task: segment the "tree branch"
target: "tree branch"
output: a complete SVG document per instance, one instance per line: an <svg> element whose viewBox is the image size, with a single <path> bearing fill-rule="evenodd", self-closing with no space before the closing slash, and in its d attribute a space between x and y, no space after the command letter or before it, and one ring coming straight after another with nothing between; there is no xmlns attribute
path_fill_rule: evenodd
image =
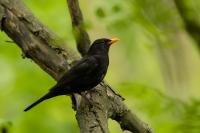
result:
<svg viewBox="0 0 200 133"><path fill-rule="evenodd" d="M4 13L2 14L0 19L1 25L1 29L6 32L9 37L21 48L23 53L25 57L30 58L34 61L44 70L51 75L54 79L58 80L61 75L66 71L67 71L72 61L73 60L78 59L76 54L69 49L70 48L65 48L65 50L56 46L57 45L63 46L58 40L55 35L41 24L27 9L25 9L21 2L18 0L9 1L5 0L1 0L0 2L1 6L1 14Z"/></svg>
<svg viewBox="0 0 200 133"><path fill-rule="evenodd" d="M75 37L77 46L78 49L81 54L82 55L86 54L88 49L89 49L90 43L89 35L88 34L85 29L84 24L83 18L81 10L79 6L79 4L78 0L67 0L69 12L70 12L71 19Z"/></svg>
<svg viewBox="0 0 200 133"><path fill-rule="evenodd" d="M188 0L174 0L175 3L179 13L182 18L185 25L185 27L187 31L191 36L197 43L198 45L199 50L200 48L200 18L199 11L195 10L193 2L188 2Z"/></svg>
<svg viewBox="0 0 200 133"><path fill-rule="evenodd" d="M56 80L59 80L63 73L69 69L73 61L79 59L76 53L71 50L67 47L63 48L58 47L58 44L63 46L54 34L42 25L23 5L20 0L0 0L0 21L1 29L19 46L26 57L31 59ZM135 115L130 112L123 102L122 98L117 95L107 84L103 83L96 87L96 89L90 91L83 96L90 97L91 101L90 103L83 98L80 98L80 102L77 102L76 106L77 112L76 117L80 127L81 133L108 133L108 126L107 119L111 118L117 121L121 125L122 129L130 131L136 133L147 133L151 132L148 127L141 122Z"/></svg>

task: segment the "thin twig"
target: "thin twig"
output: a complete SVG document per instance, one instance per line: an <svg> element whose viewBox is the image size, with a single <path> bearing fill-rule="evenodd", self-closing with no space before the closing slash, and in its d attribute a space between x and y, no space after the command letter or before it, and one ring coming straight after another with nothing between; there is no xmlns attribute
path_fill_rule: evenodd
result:
<svg viewBox="0 0 200 133"><path fill-rule="evenodd" d="M76 41L77 48L79 52L80 52L82 56L86 54L88 50L90 45L90 41L89 36L86 30L85 29L84 25L83 16L81 10L79 6L79 4L78 0L67 0L69 12L70 12L74 34Z"/></svg>

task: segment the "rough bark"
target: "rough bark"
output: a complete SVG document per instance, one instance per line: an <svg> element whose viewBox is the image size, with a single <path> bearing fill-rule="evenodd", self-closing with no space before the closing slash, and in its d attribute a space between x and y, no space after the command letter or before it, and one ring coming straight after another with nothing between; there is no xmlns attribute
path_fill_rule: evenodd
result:
<svg viewBox="0 0 200 133"><path fill-rule="evenodd" d="M32 59L36 63L45 71L52 77L56 80L59 80L63 73L67 71L70 67L73 62L79 58L75 52L68 48L58 40L56 36L37 20L24 5L20 0L0 0L0 27L21 49L25 57ZM75 95L76 102L74 103L76 107L76 116L80 129L81 133L108 133L108 118L115 120L120 124L123 130L128 130L135 133L150 133L151 131L146 124L145 124L134 115L127 107L123 102L123 98L116 94L108 84L103 82L94 89L83 95L86 97L90 97L90 102L87 101L79 95ZM89 41L85 41L88 42L87 46L81 44L86 51L89 45ZM76 16L72 16L73 20L71 21L75 21ZM84 32L85 36L87 34L85 30ZM61 48L60 46L65 46L65 48ZM86 53L79 51L83 54ZM89 40L89 36L87 39ZM82 18L79 19L82 20Z"/></svg>

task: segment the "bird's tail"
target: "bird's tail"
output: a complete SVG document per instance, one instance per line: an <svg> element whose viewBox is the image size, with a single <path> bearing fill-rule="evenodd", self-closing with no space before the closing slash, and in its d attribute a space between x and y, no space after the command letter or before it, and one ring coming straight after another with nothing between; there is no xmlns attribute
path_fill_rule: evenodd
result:
<svg viewBox="0 0 200 133"><path fill-rule="evenodd" d="M36 101L30 105L24 110L25 112L29 110L38 104L44 101L45 100L46 100L53 97L51 92L50 92L46 94Z"/></svg>

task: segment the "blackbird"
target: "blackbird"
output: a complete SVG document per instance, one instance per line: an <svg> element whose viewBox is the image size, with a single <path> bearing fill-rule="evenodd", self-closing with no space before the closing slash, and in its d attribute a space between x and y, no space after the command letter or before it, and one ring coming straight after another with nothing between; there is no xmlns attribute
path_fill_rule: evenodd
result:
<svg viewBox="0 0 200 133"><path fill-rule="evenodd" d="M29 110L33 107L45 100L61 95L66 95L74 93L80 93L91 89L98 85L104 78L107 72L107 70L109 63L109 58L108 54L110 46L114 43L118 41L120 39L114 38L110 39L102 38L103 39L99 39L95 40L89 49L86 55L79 61L68 71L63 75L57 83L57 84L50 89L49 92L42 97L38 100L26 108L24 111L28 111Z"/></svg>

